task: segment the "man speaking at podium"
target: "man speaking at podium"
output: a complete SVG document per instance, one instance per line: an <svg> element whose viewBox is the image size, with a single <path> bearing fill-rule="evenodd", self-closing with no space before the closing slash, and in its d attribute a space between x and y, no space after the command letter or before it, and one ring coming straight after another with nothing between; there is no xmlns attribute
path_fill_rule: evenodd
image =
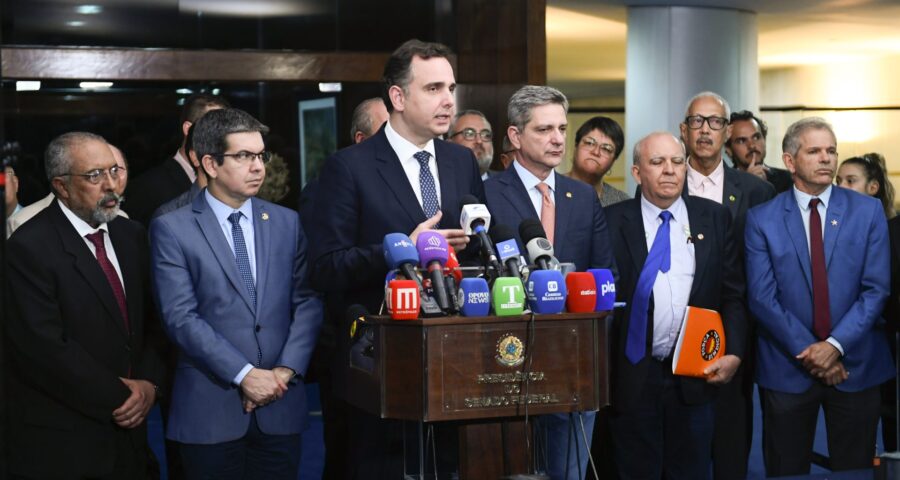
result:
<svg viewBox="0 0 900 480"><path fill-rule="evenodd" d="M704 198L682 195L687 166L683 144L670 133L658 132L643 138L635 145L632 173L641 190L641 196L606 208L611 241L619 269L617 301L628 302L623 312L614 322L611 351L613 399L612 431L616 462L620 477L634 479L704 479L710 477L711 449L714 416L712 400L717 385L728 383L740 364L746 329L746 312L743 303L744 279L732 230L732 220L726 207ZM687 305L715 310L720 313L724 324L726 354L707 369L707 379L673 376L672 355Z"/></svg>
<svg viewBox="0 0 900 480"><path fill-rule="evenodd" d="M551 87L530 85L520 88L510 99L508 109L509 128L507 133L518 153L512 167L485 182L487 205L497 224L517 227L524 219L539 218L560 262L574 262L578 271L585 271L590 268L614 269L604 213L593 187L558 174L554 170L565 156L568 100L561 92ZM581 480L585 474L596 412L584 412L580 421L575 419L575 429L570 428L570 416L566 414L543 415L538 422L547 434L548 461L547 470L553 479L565 478Z"/></svg>
<svg viewBox="0 0 900 480"><path fill-rule="evenodd" d="M414 244L421 231L436 228L457 251L461 251L468 240L460 226L460 199L468 194L484 199L482 183L475 158L470 149L437 139L448 131L454 112L455 77L448 59L450 52L444 45L410 40L393 52L384 69L382 97L389 112L389 120L376 134L361 143L339 151L327 160L322 170L313 219L312 268L313 287L327 295L328 321L339 322L347 306L360 303L371 312L377 312L384 295L383 283L388 268L383 256L382 242L385 235L392 232L408 233ZM354 409L349 457L344 463L349 469L348 478L399 478L402 473L400 422L380 420Z"/></svg>

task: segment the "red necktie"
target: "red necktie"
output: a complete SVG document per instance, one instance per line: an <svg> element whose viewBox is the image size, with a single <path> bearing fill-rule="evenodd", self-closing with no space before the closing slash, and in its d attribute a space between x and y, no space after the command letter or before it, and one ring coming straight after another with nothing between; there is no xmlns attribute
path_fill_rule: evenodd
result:
<svg viewBox="0 0 900 480"><path fill-rule="evenodd" d="M97 260L112 290L118 304L125 323L125 329L130 332L126 301L122 283L114 267L108 258L106 253L103 235L104 230L100 230L91 234L87 234L86 237L95 247Z"/></svg>
<svg viewBox="0 0 900 480"><path fill-rule="evenodd" d="M814 332L821 341L828 338L831 329L830 320L828 281L825 260L821 219L817 207L821 200L814 197L810 202L810 218L809 225L811 261L813 292L813 307L814 319L813 326Z"/></svg>

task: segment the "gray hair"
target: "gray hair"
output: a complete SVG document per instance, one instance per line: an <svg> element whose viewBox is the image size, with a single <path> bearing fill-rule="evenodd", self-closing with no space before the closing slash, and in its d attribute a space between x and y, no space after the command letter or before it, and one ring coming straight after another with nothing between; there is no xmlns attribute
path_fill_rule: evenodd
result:
<svg viewBox="0 0 900 480"><path fill-rule="evenodd" d="M558 104L562 106L567 115L569 104L565 95L557 89L547 86L526 85L522 87L512 95L509 101L508 108L508 116L509 124L520 130L531 120L531 112L533 108L550 104Z"/></svg>
<svg viewBox="0 0 900 480"><path fill-rule="evenodd" d="M456 125L460 119L464 116L468 115L472 115L477 116L483 119L486 125L488 130L492 130L491 125L486 116L481 112L477 110L471 109L460 111L455 115L452 123L449 130L450 134L454 133Z"/></svg>
<svg viewBox="0 0 900 480"><path fill-rule="evenodd" d="M730 119L731 113L731 109L729 104L723 97L716 93L711 91L703 91L693 96L687 103L685 109L685 117L689 116L691 105L697 100L703 98L712 98L719 102L724 107L724 116L726 119Z"/></svg>
<svg viewBox="0 0 900 480"><path fill-rule="evenodd" d="M207 155L213 156L219 165L223 164L224 158L218 155L227 151L228 147L226 137L230 134L236 133L255 132L265 135L269 132L269 128L247 113L241 110L233 108L211 110L200 118L195 127L192 141L195 153L200 160Z"/></svg>
<svg viewBox="0 0 900 480"><path fill-rule="evenodd" d="M69 153L70 149L81 143L89 141L96 141L107 143L103 137L89 132L80 132L76 131L63 134L53 139L48 145L44 154L45 169L48 180L70 173L72 162Z"/></svg>
<svg viewBox="0 0 900 480"><path fill-rule="evenodd" d="M686 149L682 140L671 133L667 131L655 131L643 137L637 142L635 144L633 150L633 164L636 165L640 164L641 152L646 141L652 137L665 135L673 138L680 145L683 152L686 156Z"/></svg>
<svg viewBox="0 0 900 480"><path fill-rule="evenodd" d="M830 123L823 118L819 117L808 117L798 120L789 126L784 136L782 143L782 152L790 154L793 158L797 154L800 148L800 136L807 131L812 129L821 130L827 130L836 141L836 136Z"/></svg>
<svg viewBox="0 0 900 480"><path fill-rule="evenodd" d="M369 114L369 107L375 103L381 103L384 101L379 97L374 97L362 101L354 110L352 114L350 132L351 142L355 141L356 132L361 132L368 137L374 133L373 131L372 118Z"/></svg>

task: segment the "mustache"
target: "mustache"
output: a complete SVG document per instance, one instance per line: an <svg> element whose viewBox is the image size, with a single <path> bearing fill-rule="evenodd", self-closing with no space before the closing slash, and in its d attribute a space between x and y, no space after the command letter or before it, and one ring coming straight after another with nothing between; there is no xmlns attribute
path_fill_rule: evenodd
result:
<svg viewBox="0 0 900 480"><path fill-rule="evenodd" d="M100 208L106 203L112 200L116 200L116 206L120 206L124 199L124 195L120 195L114 192L107 192L97 203L97 207Z"/></svg>

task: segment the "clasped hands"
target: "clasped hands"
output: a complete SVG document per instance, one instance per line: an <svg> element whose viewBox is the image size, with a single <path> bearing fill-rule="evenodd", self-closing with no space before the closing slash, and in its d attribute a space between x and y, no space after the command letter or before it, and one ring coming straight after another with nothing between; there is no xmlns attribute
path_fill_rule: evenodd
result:
<svg viewBox="0 0 900 480"><path fill-rule="evenodd" d="M278 366L270 370L257 368L252 368L242 380L240 386L243 399L243 405L245 412L249 413L256 408L264 406L283 397L288 388L287 384L293 377L295 373L292 369Z"/></svg>
<svg viewBox="0 0 900 480"><path fill-rule="evenodd" d="M821 341L810 345L799 354L796 357L809 372L814 377L822 381L825 385L832 386L836 385L848 379L849 373L844 367L840 359L840 353L835 346L826 341Z"/></svg>
<svg viewBox="0 0 900 480"><path fill-rule="evenodd" d="M132 429L140 426L143 422L156 399L156 390L153 384L145 380L139 380L124 378L119 378L129 389L132 392L122 405L112 412L113 419L116 424L123 428Z"/></svg>

